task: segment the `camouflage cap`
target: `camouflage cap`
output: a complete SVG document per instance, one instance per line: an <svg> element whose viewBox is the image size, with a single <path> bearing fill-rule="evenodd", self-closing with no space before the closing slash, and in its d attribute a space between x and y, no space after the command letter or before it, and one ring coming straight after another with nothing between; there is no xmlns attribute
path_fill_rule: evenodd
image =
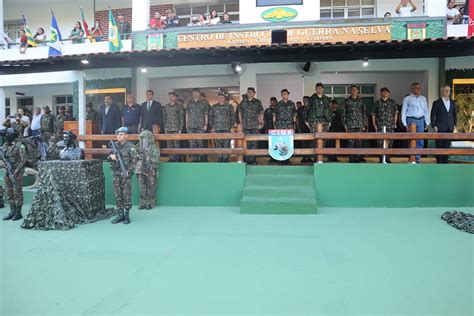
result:
<svg viewBox="0 0 474 316"><path fill-rule="evenodd" d="M115 131L115 134L125 133L128 134L128 128L126 127L121 127Z"/></svg>

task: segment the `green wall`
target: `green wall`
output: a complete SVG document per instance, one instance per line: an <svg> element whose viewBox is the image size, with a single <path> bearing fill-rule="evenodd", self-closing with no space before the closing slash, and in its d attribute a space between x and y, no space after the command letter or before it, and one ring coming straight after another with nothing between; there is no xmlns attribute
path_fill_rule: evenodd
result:
<svg viewBox="0 0 474 316"><path fill-rule="evenodd" d="M316 164L314 170L318 206L327 207L388 207L392 208L403 207L469 207L474 206L474 165L457 165L453 164L447 165L425 164L391 164L387 165L377 164Z"/></svg>
<svg viewBox="0 0 474 316"><path fill-rule="evenodd" d="M239 163L160 163L160 174L157 189L158 193L157 198L158 205L177 206L239 206L244 184L245 170L245 164ZM112 175L108 163L104 163L104 169L106 185L106 204L110 205L115 203ZM139 195L138 181L134 175L133 182L133 205L138 205Z"/></svg>

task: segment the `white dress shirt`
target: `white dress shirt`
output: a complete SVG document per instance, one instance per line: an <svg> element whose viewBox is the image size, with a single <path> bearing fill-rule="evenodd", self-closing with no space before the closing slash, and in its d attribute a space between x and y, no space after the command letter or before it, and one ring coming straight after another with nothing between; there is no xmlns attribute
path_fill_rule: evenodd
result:
<svg viewBox="0 0 474 316"><path fill-rule="evenodd" d="M450 99L448 98L442 98L444 104L446 108L447 112L449 112L450 108Z"/></svg>
<svg viewBox="0 0 474 316"><path fill-rule="evenodd" d="M32 121L31 124L31 130L35 131L40 129L41 127L41 118L43 115L43 113L38 114L40 115L33 115Z"/></svg>
<svg viewBox="0 0 474 316"><path fill-rule="evenodd" d="M411 17L412 15L412 11L413 7L409 4L406 6L401 6L399 10L398 16L401 17Z"/></svg>
<svg viewBox="0 0 474 316"><path fill-rule="evenodd" d="M428 106L426 98L422 95L416 96L414 94L410 94L404 98L402 108L401 114L402 124L407 127L407 123L406 121L407 117L412 117L419 118L424 117L426 125L430 125L430 115L428 110Z"/></svg>

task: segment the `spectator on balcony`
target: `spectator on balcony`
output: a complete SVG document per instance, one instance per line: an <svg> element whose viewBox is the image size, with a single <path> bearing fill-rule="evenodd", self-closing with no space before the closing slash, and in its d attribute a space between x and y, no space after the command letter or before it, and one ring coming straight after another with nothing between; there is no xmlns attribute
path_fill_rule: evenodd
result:
<svg viewBox="0 0 474 316"><path fill-rule="evenodd" d="M223 14L223 18L221 22L223 24L228 24L233 23L230 20L230 16L228 12L224 12Z"/></svg>
<svg viewBox="0 0 474 316"><path fill-rule="evenodd" d="M40 46L44 46L46 41L46 35L43 28L41 27L39 27L35 35L34 34L34 39L36 43Z"/></svg>
<svg viewBox="0 0 474 316"><path fill-rule="evenodd" d="M203 16L205 15L200 14L192 18L191 24L188 26L202 26L209 25L209 21Z"/></svg>
<svg viewBox="0 0 474 316"><path fill-rule="evenodd" d="M179 19L176 15L174 11L171 9L169 9L167 13L167 15L166 24L168 28L171 27L178 27L179 25Z"/></svg>
<svg viewBox="0 0 474 316"><path fill-rule="evenodd" d="M83 38L84 34L84 31L80 22L78 21L76 21L75 25L69 37L73 44L82 43L84 42Z"/></svg>
<svg viewBox="0 0 474 316"><path fill-rule="evenodd" d="M90 32L91 32L91 35L95 38L96 42L98 42L102 41L103 37L103 33L101 29L99 20L97 20L94 25Z"/></svg>
<svg viewBox="0 0 474 316"><path fill-rule="evenodd" d="M23 54L25 53L28 46L28 40L26 34L24 30L22 30L19 32L20 38L20 45L19 49L21 54Z"/></svg>
<svg viewBox="0 0 474 316"><path fill-rule="evenodd" d="M151 30L155 30L162 29L165 27L165 23L162 18L159 12L155 12L154 16L150 21L149 27Z"/></svg>
<svg viewBox="0 0 474 316"><path fill-rule="evenodd" d="M131 28L130 24L126 21L125 22L125 18L124 14L119 14L117 17L117 22L118 30L122 40L127 39L128 36L131 32Z"/></svg>
<svg viewBox="0 0 474 316"><path fill-rule="evenodd" d="M209 21L209 25L215 25L220 24L221 20L216 10L211 10L211 11L210 15L208 19Z"/></svg>
<svg viewBox="0 0 474 316"><path fill-rule="evenodd" d="M386 12L384 15L384 18L387 19L391 19L392 17L390 12Z"/></svg>
<svg viewBox="0 0 474 316"><path fill-rule="evenodd" d="M446 11L447 19L447 24L449 25L456 24L460 24L462 16L460 13L460 11L456 8L455 4L455 0L448 0L447 5Z"/></svg>
<svg viewBox="0 0 474 316"><path fill-rule="evenodd" d="M417 9L416 5L414 4L412 0L401 0L399 4L397 5L396 9L396 13L397 13L399 17L411 17L413 12Z"/></svg>

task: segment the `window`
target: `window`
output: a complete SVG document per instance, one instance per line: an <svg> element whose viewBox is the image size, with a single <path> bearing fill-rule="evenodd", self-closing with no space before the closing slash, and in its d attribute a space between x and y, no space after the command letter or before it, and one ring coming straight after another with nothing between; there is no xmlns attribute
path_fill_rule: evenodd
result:
<svg viewBox="0 0 474 316"><path fill-rule="evenodd" d="M375 5L375 0L321 0L320 18L323 20L326 19L341 19L348 18L352 19L357 18L374 18L376 14Z"/></svg>
<svg viewBox="0 0 474 316"><path fill-rule="evenodd" d="M202 14L206 16L209 15L212 10L216 10L218 14L221 19L224 12L228 12L230 16L230 21L239 21L239 6L238 2L233 2L231 3L220 3L208 5L209 4L197 4L190 6L182 6L178 5L175 7L176 13L180 20L180 26L189 26L192 22L192 18L198 17L196 15Z"/></svg>
<svg viewBox="0 0 474 316"><path fill-rule="evenodd" d="M17 100L17 108L19 109L28 110L31 112L33 111L34 101L33 97L18 97Z"/></svg>
<svg viewBox="0 0 474 316"><path fill-rule="evenodd" d="M5 100L5 117L8 117L9 116L11 112L10 107L10 99L8 96Z"/></svg>
<svg viewBox="0 0 474 316"><path fill-rule="evenodd" d="M54 104L55 108L53 109L53 113L57 113L60 107L63 106L69 106L71 107L73 103L73 99L72 95L66 95L64 96L55 96L54 99Z"/></svg>
<svg viewBox="0 0 474 316"><path fill-rule="evenodd" d="M257 7L266 6L289 5L301 5L303 4L303 0L256 0L256 3ZM308 0L310 1L312 0Z"/></svg>
<svg viewBox="0 0 474 316"><path fill-rule="evenodd" d="M19 37L19 31L24 29L23 21L19 20L11 20L9 21L4 21L4 32L12 41L16 42L16 41Z"/></svg>

